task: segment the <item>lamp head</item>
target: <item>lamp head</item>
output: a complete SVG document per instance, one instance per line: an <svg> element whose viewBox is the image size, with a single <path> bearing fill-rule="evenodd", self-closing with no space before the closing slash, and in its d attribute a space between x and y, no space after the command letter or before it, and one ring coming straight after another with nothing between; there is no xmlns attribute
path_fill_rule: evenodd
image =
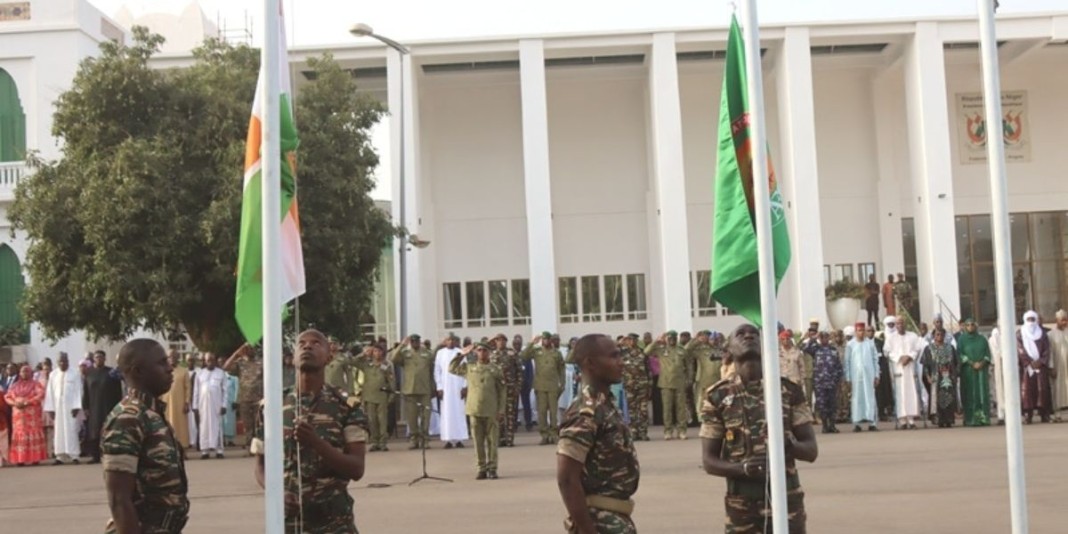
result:
<svg viewBox="0 0 1068 534"><path fill-rule="evenodd" d="M361 23L357 23L352 26L349 31L353 36L361 37L370 36L374 34L373 28L367 24Z"/></svg>

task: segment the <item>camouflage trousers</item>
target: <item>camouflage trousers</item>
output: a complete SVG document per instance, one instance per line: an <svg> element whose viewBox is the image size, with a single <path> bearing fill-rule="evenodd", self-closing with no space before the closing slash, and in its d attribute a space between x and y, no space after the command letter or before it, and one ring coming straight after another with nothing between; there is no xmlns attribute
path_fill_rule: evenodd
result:
<svg viewBox="0 0 1068 534"><path fill-rule="evenodd" d="M764 498L755 498L742 495L735 495L727 494L725 498L725 507L726 511L725 534L754 534L773 533L771 511ZM798 487L787 491L788 516L788 534L805 534L807 517L804 507L804 494L802 488Z"/></svg>
<svg viewBox="0 0 1068 534"><path fill-rule="evenodd" d="M506 409L504 422L500 426L500 442L502 445L509 444L514 444L514 439L518 422L519 385L512 386L510 384L506 389Z"/></svg>
<svg viewBox="0 0 1068 534"><path fill-rule="evenodd" d="M599 534L636 534L637 530L635 525L630 517L625 515L590 507L588 510L593 519L596 526L596 532ZM571 534L577 534L578 530L575 528L570 519L564 521L565 531Z"/></svg>
<svg viewBox="0 0 1068 534"><path fill-rule="evenodd" d="M625 389L626 399L629 417L629 426L634 439L644 439L648 437L649 415L649 403L651 399L651 386L646 382L645 384L630 384Z"/></svg>

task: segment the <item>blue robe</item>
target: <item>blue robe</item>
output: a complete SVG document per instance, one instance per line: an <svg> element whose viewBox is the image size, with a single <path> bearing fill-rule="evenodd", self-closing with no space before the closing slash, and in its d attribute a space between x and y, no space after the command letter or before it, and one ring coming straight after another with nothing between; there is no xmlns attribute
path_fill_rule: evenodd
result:
<svg viewBox="0 0 1068 534"><path fill-rule="evenodd" d="M236 411L233 406L237 401L239 381L236 376L228 374L228 394L225 405L227 412L223 419L223 427L224 443L231 442L236 435Z"/></svg>
<svg viewBox="0 0 1068 534"><path fill-rule="evenodd" d="M879 376L878 354L874 342L870 340L859 341L855 339L846 344L845 380L852 385L851 406L851 419L855 425L865 421L875 424L877 407L874 382Z"/></svg>

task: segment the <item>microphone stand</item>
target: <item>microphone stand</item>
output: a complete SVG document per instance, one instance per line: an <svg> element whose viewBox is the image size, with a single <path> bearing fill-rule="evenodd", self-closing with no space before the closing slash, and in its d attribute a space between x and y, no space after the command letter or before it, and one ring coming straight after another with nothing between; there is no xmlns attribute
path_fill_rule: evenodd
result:
<svg viewBox="0 0 1068 534"><path fill-rule="evenodd" d="M426 440L423 440L421 444L422 475L414 479L409 483L409 487L423 480L433 480L450 483L455 482L451 479L429 475L427 469L427 459L426 455L427 445ZM417 401L416 404L420 409L427 408L427 406ZM430 407L430 412L434 411L432 407ZM412 432L410 428L408 432Z"/></svg>

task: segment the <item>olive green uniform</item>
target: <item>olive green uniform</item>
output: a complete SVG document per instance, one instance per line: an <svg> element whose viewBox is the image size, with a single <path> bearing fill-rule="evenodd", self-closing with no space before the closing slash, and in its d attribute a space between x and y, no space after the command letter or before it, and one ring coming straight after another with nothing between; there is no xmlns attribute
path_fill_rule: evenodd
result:
<svg viewBox="0 0 1068 534"><path fill-rule="evenodd" d="M431 396L435 391L433 376L434 357L429 350L424 348L412 349L410 345L399 345L390 352L389 360L402 369L402 381L400 390L404 398L404 408L410 443L419 447L425 447L428 439L430 416L430 404Z"/></svg>
<svg viewBox="0 0 1068 534"><path fill-rule="evenodd" d="M657 341L645 349L646 354L658 356L660 363L660 372L658 384L661 391L663 410L665 439L671 439L678 437L685 439L686 435L686 427L689 420L689 412L686 391L692 387L692 379L689 374L689 356L685 348L677 344L673 346Z"/></svg>
<svg viewBox="0 0 1068 534"><path fill-rule="evenodd" d="M183 449L174 436L173 430L164 418L165 404L157 399L131 387L123 400L113 408L103 427L101 441L102 464L104 471L132 474L137 478L133 502L143 534L161 534L180 533L186 524L191 506L187 497L188 485L184 465ZM109 521L104 531L109 534L119 532L113 521Z"/></svg>
<svg viewBox="0 0 1068 534"><path fill-rule="evenodd" d="M557 435L558 411L558 401L564 386L565 372L565 363L561 352L554 348L546 348L539 345L530 344L520 355L522 360L534 360L535 368L533 386L536 397L538 425L543 444L554 441Z"/></svg>
<svg viewBox="0 0 1068 534"><path fill-rule="evenodd" d="M459 354L450 362L449 373L466 378L467 384L467 396L465 406L465 413L468 417L477 456L478 473L496 472L498 465L499 428L498 421L506 414L506 390L503 372L498 365L491 363L483 364L476 361L468 363L464 354Z"/></svg>
<svg viewBox="0 0 1068 534"><path fill-rule="evenodd" d="M385 360L379 365L368 357L361 356L354 360L354 366L362 372L364 377L361 393L361 401L364 413L367 415L369 423L371 450L386 450L389 438L388 431L388 414L389 406L396 388L396 384L393 366Z"/></svg>
<svg viewBox="0 0 1068 534"><path fill-rule="evenodd" d="M737 376L719 382L708 391L702 410L702 425L700 434L702 438L723 440L722 458L737 463L759 456L767 456L767 428L765 411L763 381L757 381L745 384ZM770 532L770 508L765 491L765 481L746 479L727 479L726 512L726 530L727 534ZM788 440L792 434L791 429L813 422L812 414L801 387L785 379L781 379L783 427ZM801 534L805 532L806 515L803 501L804 496L794 460L786 458L786 475L789 534Z"/></svg>
<svg viewBox="0 0 1068 534"><path fill-rule="evenodd" d="M352 506L354 502L347 489L349 478L335 473L327 467L320 456L313 451L299 448L297 439L284 439L283 444L284 489L288 501L301 502L302 508L286 508L285 532L300 531L307 534L357 534ZM293 436L298 409L301 420L309 422L315 429L317 435L338 450L344 450L350 443L366 443L368 436L368 421L359 406L351 407L340 389L325 384L319 393L304 393L298 398L295 389L285 389L282 413L284 436ZM265 453L262 422L263 412L261 407L257 435L252 444L252 454L261 455Z"/></svg>
<svg viewBox="0 0 1068 534"><path fill-rule="evenodd" d="M355 394L356 389L355 384L355 377L356 369L353 363L354 358L346 353L338 352L326 366L324 370L325 374L325 383L341 391L346 398Z"/></svg>
<svg viewBox="0 0 1068 534"><path fill-rule="evenodd" d="M637 530L631 518L634 504L630 497L639 489L640 468L631 433L623 418L611 393L595 395L589 386L583 386L580 394L566 411L561 426L557 454L571 458L583 464L582 486L587 498L587 506L599 534L635 534ZM564 528L569 532L576 532L569 517Z"/></svg>
<svg viewBox="0 0 1068 534"><path fill-rule="evenodd" d="M722 352L720 348L710 343L704 343L694 339L687 345L686 349L694 366L694 379L693 388L695 403L695 413L700 414L705 394L710 387L721 380Z"/></svg>
<svg viewBox="0 0 1068 534"><path fill-rule="evenodd" d="M518 422L518 407L523 368L517 352L507 347L502 350L494 349L491 353L491 362L499 366L502 370L506 391L506 409L503 423L500 428L501 438L500 446L513 446L516 429Z"/></svg>

